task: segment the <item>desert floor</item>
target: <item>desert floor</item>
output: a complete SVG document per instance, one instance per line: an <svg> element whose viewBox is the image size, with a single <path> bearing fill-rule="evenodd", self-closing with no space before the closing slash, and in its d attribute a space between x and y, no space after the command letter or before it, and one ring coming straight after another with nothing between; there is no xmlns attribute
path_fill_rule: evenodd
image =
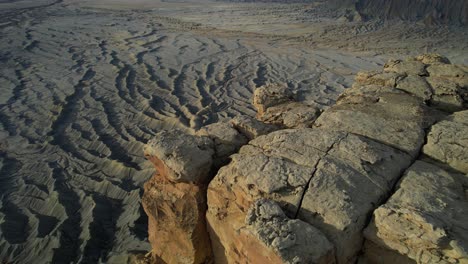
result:
<svg viewBox="0 0 468 264"><path fill-rule="evenodd" d="M66 0L62 1L42 0L0 1L0 262L31 263L125 263L129 253L149 251L146 231L147 219L140 205L143 184L155 171L142 155L142 146L156 132L162 129L196 130L204 125L243 114L254 116L251 100L252 90L266 83L285 82L301 95L302 100L314 101L325 108L332 103L345 88L350 86L356 71L379 69L388 58L428 52L439 52L449 57L453 62L468 64L468 30L454 27L421 25L393 21L349 22L339 12L331 10L324 4L264 4L208 2L162 2L146 0Z"/></svg>

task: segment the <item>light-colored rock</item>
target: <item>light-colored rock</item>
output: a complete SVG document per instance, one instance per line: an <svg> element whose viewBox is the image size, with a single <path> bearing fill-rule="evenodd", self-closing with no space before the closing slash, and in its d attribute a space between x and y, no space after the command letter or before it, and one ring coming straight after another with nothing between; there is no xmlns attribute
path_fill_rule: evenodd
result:
<svg viewBox="0 0 468 264"><path fill-rule="evenodd" d="M427 53L429 54L425 54L419 55L413 58L410 58L410 60L416 60L421 62L425 64L451 64L450 60L447 58L439 54L433 53Z"/></svg>
<svg viewBox="0 0 468 264"><path fill-rule="evenodd" d="M407 171L400 183L396 192L388 201L374 212L373 220L365 232L366 238L378 246L399 252L400 254L405 255L419 263L468 263L468 257L468 204L468 198L466 188L468 181L467 175L448 172L434 165L417 160Z"/></svg>
<svg viewBox="0 0 468 264"><path fill-rule="evenodd" d="M425 78L418 76L412 75L410 75L399 81L398 82L396 88L402 90L419 97L425 101L426 101L430 100L433 93L432 92L431 88L425 79Z"/></svg>
<svg viewBox="0 0 468 264"><path fill-rule="evenodd" d="M333 106L326 111L315 121L314 126L332 130L339 130L362 135L405 151L414 157L419 153L419 150L423 143L425 134L424 129L434 122L433 117L429 118L431 110L424 106L419 98L405 94L391 93L383 93L370 97L357 95L353 98L343 97Z"/></svg>
<svg viewBox="0 0 468 264"><path fill-rule="evenodd" d="M446 119L439 122L432 126L427 137L427 143L423 148L423 153L432 158L447 164L455 169L468 174L468 109L454 114Z"/></svg>
<svg viewBox="0 0 468 264"><path fill-rule="evenodd" d="M257 111L260 116L265 112L267 108L280 104L294 100L294 95L291 91L286 84L269 84L258 88L254 91L253 100L253 104Z"/></svg>
<svg viewBox="0 0 468 264"><path fill-rule="evenodd" d="M401 60L389 60L384 66L384 72L392 72L402 74L411 75L422 76L426 76L429 74L428 73L425 68L427 68L425 64L419 61L413 61L409 60L405 61Z"/></svg>
<svg viewBox="0 0 468 264"><path fill-rule="evenodd" d="M385 145L353 134L348 134L346 137L337 142L333 146L319 162L302 201L302 205L299 212L298 217L318 228L333 242L336 248L336 255L338 263L352 263L360 250L363 241L362 230L366 225L369 216L378 204L385 200L392 188L404 169L410 164L411 160L409 155Z"/></svg>
<svg viewBox="0 0 468 264"><path fill-rule="evenodd" d="M361 71L363 72L358 72L355 78L355 84L362 85L374 85L390 87L395 87L398 81L402 79L408 75L404 73L390 72L367 71Z"/></svg>
<svg viewBox="0 0 468 264"><path fill-rule="evenodd" d="M217 168L228 163L229 159L229 156L237 152L241 146L246 144L248 140L245 136L235 129L231 123L223 122L219 122L202 127L197 133L198 136L204 136L208 137L212 139L214 143L214 149L215 151L213 163L214 167Z"/></svg>
<svg viewBox="0 0 468 264"><path fill-rule="evenodd" d="M445 64L435 64L427 67L427 71L431 77L455 78L464 78L468 77L468 67L466 66L459 65Z"/></svg>
<svg viewBox="0 0 468 264"><path fill-rule="evenodd" d="M318 161L335 142L345 135L341 133L325 133L319 129L293 129L277 131L257 138L241 148L239 154L235 154L231 163L221 168L215 178L210 182L208 190L208 204L207 219L216 263L228 263L243 262L239 254L246 245L247 241L240 241L238 237L238 231L246 227L245 218L249 209L255 201L261 198L266 198L276 201L289 217L293 218L296 214L304 191L315 170L314 166Z"/></svg>
<svg viewBox="0 0 468 264"><path fill-rule="evenodd" d="M280 129L278 126L264 123L253 118L246 116L237 116L230 121L234 128L236 129L250 140L251 140L259 136L268 134L272 132Z"/></svg>
<svg viewBox="0 0 468 264"><path fill-rule="evenodd" d="M306 263L329 264L335 263L334 247L321 232L312 226L300 220L288 218L277 204L271 200L261 199L255 202L249 210L246 217L246 228L241 230L241 235L256 237L256 242L262 244L278 255L281 261L277 263ZM247 248L240 254L245 254L243 261L250 263L267 263L256 256L268 256L269 251L259 252Z"/></svg>
<svg viewBox="0 0 468 264"><path fill-rule="evenodd" d="M270 124L272 124L288 128L296 128L311 127L314 121L316 120L320 113L320 109L298 102L289 102L270 107L262 114L258 113L257 118L261 121Z"/></svg>
<svg viewBox="0 0 468 264"><path fill-rule="evenodd" d="M377 204L385 198L400 174L408 165L411 160L410 156L403 152L371 140L356 135L315 128L291 129L278 131L256 138L240 149L239 154L235 154L231 163L220 170L209 186L207 219L214 248L215 259L221 263L239 261L239 253L246 244L236 238L236 233L246 228L243 220L252 204L260 198L267 198L277 202L289 217L295 217L299 211L299 218L317 228L329 238L337 248L339 263L345 263L356 257L362 240L361 230L365 225L365 221Z"/></svg>
<svg viewBox="0 0 468 264"><path fill-rule="evenodd" d="M377 264L375 263L382 264L416 264L416 261L407 257L407 256L401 254L396 251L381 247L369 240L365 240L362 250L363 254L359 258L357 264Z"/></svg>
<svg viewBox="0 0 468 264"><path fill-rule="evenodd" d="M207 137L202 137L190 135L177 130L170 131L162 131L156 134L144 147L144 154L155 166L159 173L164 177L176 182L195 182L199 183L209 181L211 169L213 162L214 148L212 140Z"/></svg>
<svg viewBox="0 0 468 264"><path fill-rule="evenodd" d="M152 253L155 263L177 263L196 264L207 263L211 257L211 246L206 228L205 211L206 213L206 190L202 187L189 183L182 182L176 183L170 181L159 175L155 175L152 179L145 183L144 187L145 191L142 199L142 203L145 211L148 216L148 228L149 240L152 246Z"/></svg>
<svg viewBox="0 0 468 264"><path fill-rule="evenodd" d="M428 77L427 79L428 83L432 86L433 94L431 100L431 106L444 111L449 112L461 111L464 107L465 102L464 101L461 94L463 93L462 88L457 84L449 79L437 77Z"/></svg>
<svg viewBox="0 0 468 264"><path fill-rule="evenodd" d="M393 88L395 87L376 85L365 85L357 83L354 83L351 89L347 89L340 95L337 103L343 102L342 101L342 100L348 97L361 95L359 96L374 97L378 97L380 94L385 93L404 93L403 91Z"/></svg>

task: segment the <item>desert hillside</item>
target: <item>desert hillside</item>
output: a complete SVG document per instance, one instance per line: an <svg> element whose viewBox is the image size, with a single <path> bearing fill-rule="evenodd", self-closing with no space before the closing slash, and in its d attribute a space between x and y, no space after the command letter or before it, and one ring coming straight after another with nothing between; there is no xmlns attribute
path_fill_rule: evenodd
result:
<svg viewBox="0 0 468 264"><path fill-rule="evenodd" d="M339 9L323 1L284 3L240 3L212 1L94 0L8 0L0 2L0 263L127 263L130 256L151 251L147 216L142 205L144 186L155 173L153 164L144 157L143 147L163 130L194 134L208 125L227 121L240 116L252 118L258 113L252 103L253 93L261 86L282 83L294 94L296 104L315 107L303 119L313 118L336 103L340 95L352 87L357 71L380 70L389 58L402 58L428 52L444 54L453 64L468 64L468 30L455 24L437 23L429 24L417 23L407 20L359 19L360 14L349 8ZM229 159L227 154L237 147L230 147L216 163L218 168ZM297 123L292 116L288 123Z"/></svg>

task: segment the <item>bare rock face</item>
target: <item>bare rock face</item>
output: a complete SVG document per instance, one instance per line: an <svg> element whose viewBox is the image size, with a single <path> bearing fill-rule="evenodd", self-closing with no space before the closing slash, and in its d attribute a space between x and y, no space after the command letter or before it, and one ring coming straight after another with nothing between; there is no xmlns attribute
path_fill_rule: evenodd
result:
<svg viewBox="0 0 468 264"><path fill-rule="evenodd" d="M425 64L451 64L450 60L447 58L439 54L433 53L430 53L426 54L422 54L417 56L412 59L418 61L419 61Z"/></svg>
<svg viewBox="0 0 468 264"><path fill-rule="evenodd" d="M207 262L211 257L211 245L206 228L205 214L206 210L206 182L210 180L215 146L211 138L190 135L177 131L162 131L155 135L153 139L148 142L144 149L145 156L155 165L157 172L150 181L146 182L144 187L145 191L142 199L142 203L149 220L148 232L150 242L152 246L152 257L156 263L187 263L194 264Z"/></svg>
<svg viewBox="0 0 468 264"><path fill-rule="evenodd" d="M147 143L144 148L144 154L156 167L158 171L162 176L175 182L188 182L201 183L209 181L210 172L213 161L214 150L213 141L206 137L199 137L186 134L180 131L162 131L155 135L154 138Z"/></svg>
<svg viewBox="0 0 468 264"><path fill-rule="evenodd" d="M375 85L389 87L395 87L398 81L399 80L407 76L403 73L391 72L366 71L363 72L358 72L355 78L355 80L356 84L363 85Z"/></svg>
<svg viewBox="0 0 468 264"><path fill-rule="evenodd" d="M254 107L258 110L258 115L263 115L267 108L281 104L287 102L294 100L294 95L290 89L286 85L282 84L269 84L258 88L254 91L253 102Z"/></svg>
<svg viewBox="0 0 468 264"><path fill-rule="evenodd" d="M318 108L311 106L298 102L292 102L288 103L285 103L268 108L264 114L259 117L260 120L266 123L273 124L281 126L288 128L292 128L311 127L314 122L320 114L320 110Z"/></svg>
<svg viewBox="0 0 468 264"><path fill-rule="evenodd" d="M202 128L196 136L161 132L146 146L145 153L161 173L145 185L144 207L149 216L154 260L172 263L199 263L213 261L217 263L358 263L468 263L468 176L468 110L447 114L466 107L466 67L453 65L445 58L436 54L430 54L404 60L394 60L387 63L383 72L366 72L358 74L355 85L340 96L335 104L321 113L317 108L294 101L294 95L286 86L270 85L257 89L254 96L259 121L244 117ZM211 170L228 161L206 187ZM276 130L280 127L293 129Z"/></svg>
<svg viewBox="0 0 468 264"><path fill-rule="evenodd" d="M245 136L249 141L259 136L267 134L280 129L280 127L275 125L269 124L264 123L253 118L246 116L239 116L232 119L231 123L235 129Z"/></svg>
<svg viewBox="0 0 468 264"><path fill-rule="evenodd" d="M248 211L246 219L247 227L240 232L248 236L252 236L256 238L257 243L263 244L267 248L273 251L277 256L269 258L265 251L261 252L248 249L240 252L247 255L246 258L252 260L252 263L271 263L270 260L280 258L280 263L308 263L329 264L334 263L334 247L320 231L312 226L300 220L288 218L277 204L271 200L261 199L256 201ZM263 261L256 256L266 257Z"/></svg>
<svg viewBox="0 0 468 264"><path fill-rule="evenodd" d="M374 212L374 217L370 225L366 230L366 238L376 246L396 252L418 263L466 263L468 259L468 208L467 186L468 180L467 175L450 172L439 167L422 161L417 161L408 169L398 187L396 192L389 201ZM377 254L365 254L371 263L392 263L381 259Z"/></svg>
<svg viewBox="0 0 468 264"><path fill-rule="evenodd" d="M423 149L423 153L434 159L447 164L459 171L468 174L468 110L454 113L454 114L432 126L427 137L427 143Z"/></svg>
<svg viewBox="0 0 468 264"><path fill-rule="evenodd" d="M274 85L268 85L257 88L254 92L254 98L253 103L257 111L257 119L265 123L272 124L287 128L311 127L313 123L320 114L320 108L295 101L294 94L286 85L276 84Z"/></svg>
<svg viewBox="0 0 468 264"><path fill-rule="evenodd" d="M156 263L182 263L199 264L204 263L211 258L211 246L206 227L205 213L206 209L206 191L204 187L189 183L181 182L176 183L168 180L160 175L156 174L152 179L145 183L144 187L145 191L142 200L143 207L148 216L149 227L148 225L149 239L153 249L152 253Z"/></svg>
<svg viewBox="0 0 468 264"><path fill-rule="evenodd" d="M426 70L426 65L420 61L414 60L409 60L405 61L401 60L389 60L384 66L384 72L393 72L399 74L411 75L420 76L424 76L428 75L427 71Z"/></svg>
<svg viewBox="0 0 468 264"><path fill-rule="evenodd" d="M340 264L354 259L360 248L360 242L363 238L361 232L365 225L365 221L376 205L385 197L400 174L409 164L411 158L406 153L365 138L351 134L314 128L316 129L297 129L277 131L257 138L242 148L239 153L233 156L233 161L227 166L222 168L210 184L208 191L208 208L207 217L211 236L214 246L215 259L221 263L239 261L245 256L237 254L246 247L247 242L237 240L235 233L246 228L244 220L250 207L257 199L266 198L276 201L290 218L297 216L303 221L319 229L337 248L336 258ZM360 189L352 189L358 186L368 191L364 192Z"/></svg>
<svg viewBox="0 0 468 264"><path fill-rule="evenodd" d="M315 126L333 130L339 130L366 136L407 152L414 158L418 153L420 148L424 142L424 129L430 125L433 120L428 119L429 111L418 98L404 94L394 93L382 93L370 96L362 95L355 95L347 97L341 97L337 104L326 111L316 120Z"/></svg>
<svg viewBox="0 0 468 264"><path fill-rule="evenodd" d="M197 130L197 135L211 138L213 140L215 153L214 154L214 167L217 168L228 163L230 155L237 152L241 146L246 144L248 140L244 135L234 128L232 124L225 122L220 122L202 127L198 132Z"/></svg>
<svg viewBox="0 0 468 264"><path fill-rule="evenodd" d="M383 87L393 87L422 99L422 101L434 108L447 112L453 112L463 110L466 106L468 102L468 70L466 66L456 65L452 65L448 59L438 54L426 54L404 60L391 60L385 64L383 72L374 71L372 72L361 72L357 74L354 87L359 87L371 85L377 85Z"/></svg>

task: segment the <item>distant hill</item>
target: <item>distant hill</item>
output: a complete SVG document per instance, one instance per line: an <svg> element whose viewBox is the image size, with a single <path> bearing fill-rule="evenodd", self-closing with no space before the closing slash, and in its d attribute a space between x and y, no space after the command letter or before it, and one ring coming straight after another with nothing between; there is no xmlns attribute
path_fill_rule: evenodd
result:
<svg viewBox="0 0 468 264"><path fill-rule="evenodd" d="M260 2L283 3L298 3L323 2L330 5L330 7L352 9L357 11L360 15L366 19L378 18L383 19L400 19L408 21L421 21L427 24L441 24L464 25L468 25L468 0L219 0L230 2Z"/></svg>
<svg viewBox="0 0 468 264"><path fill-rule="evenodd" d="M373 18L392 19L397 18L412 21L422 21L428 24L445 24L468 25L468 0L332 0L331 2L337 6L346 7L354 7L364 18Z"/></svg>

